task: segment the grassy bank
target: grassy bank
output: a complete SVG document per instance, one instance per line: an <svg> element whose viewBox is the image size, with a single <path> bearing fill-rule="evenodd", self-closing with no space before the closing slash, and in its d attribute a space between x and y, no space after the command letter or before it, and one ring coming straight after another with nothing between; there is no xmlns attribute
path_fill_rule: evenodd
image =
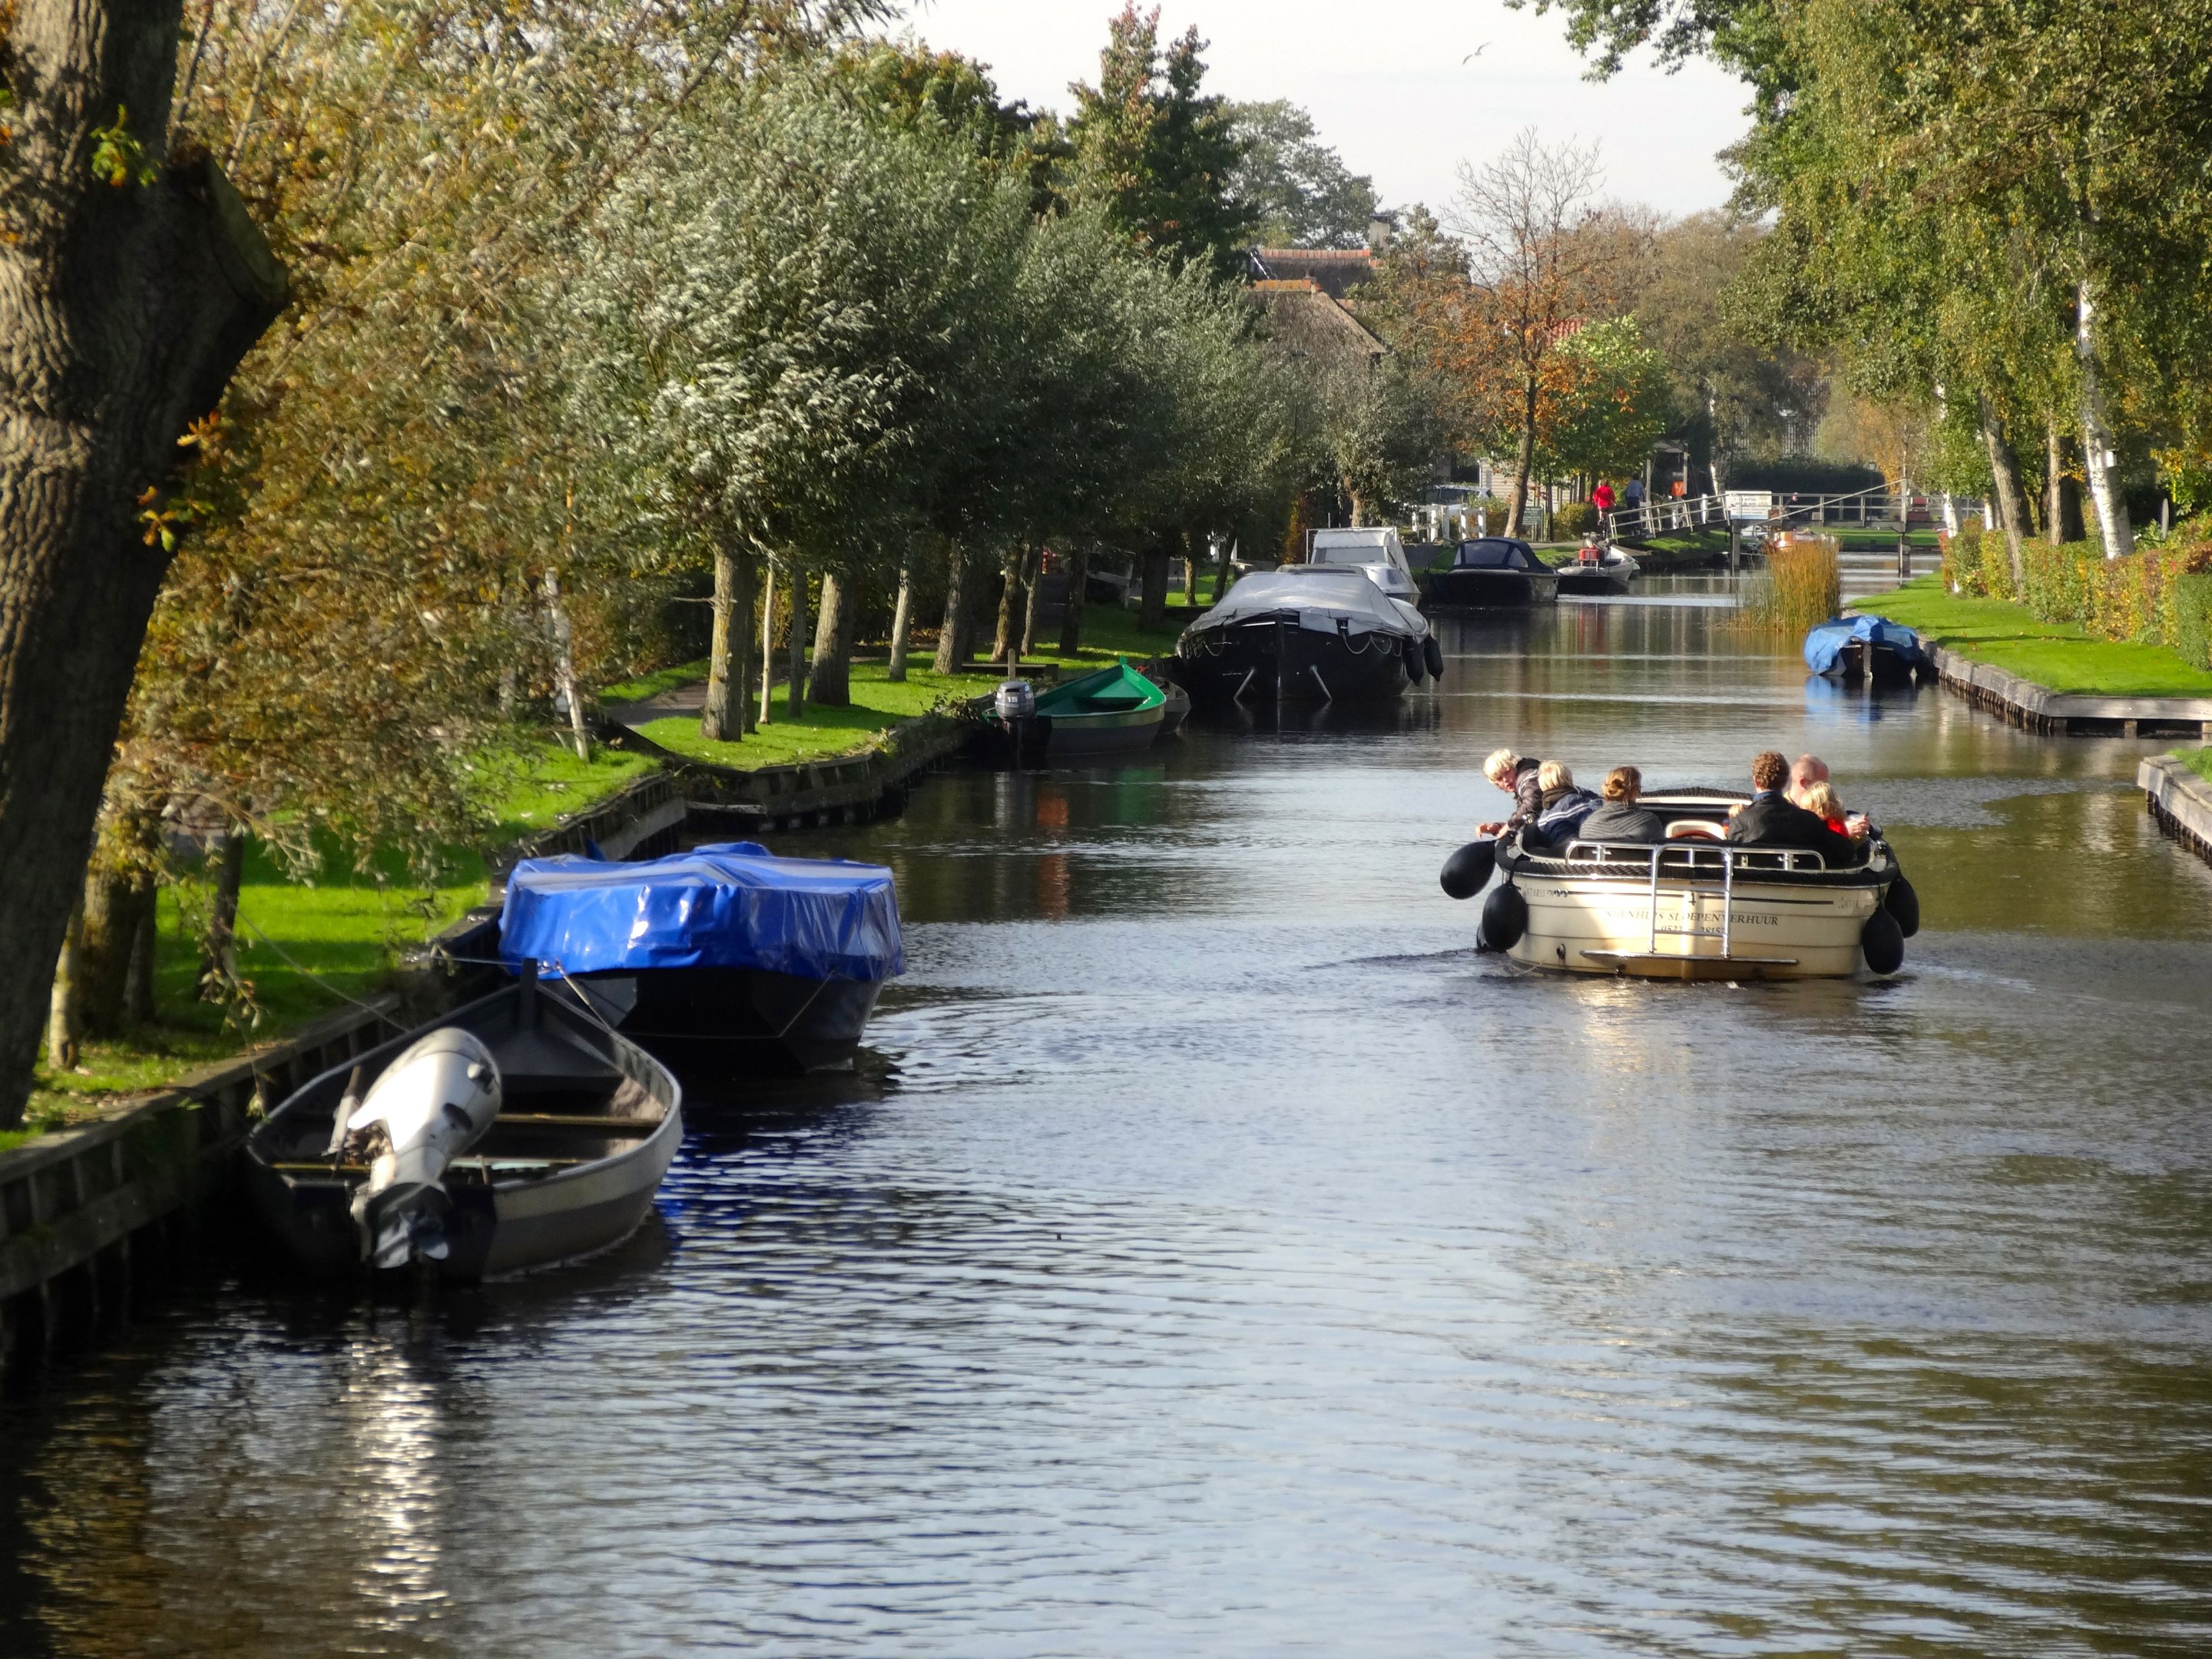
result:
<svg viewBox="0 0 2212 1659"><path fill-rule="evenodd" d="M2172 652L2158 646L2089 638L2080 623L2045 622L2013 602L1954 595L1945 591L1940 577L1930 574L1891 592L1862 598L1852 607L1913 628L1924 639L2061 693L2120 696L2212 696L2212 672L2191 667Z"/></svg>
<svg viewBox="0 0 2212 1659"><path fill-rule="evenodd" d="M2175 750L2172 753L2191 771L2209 781L2212 781L2212 746Z"/></svg>

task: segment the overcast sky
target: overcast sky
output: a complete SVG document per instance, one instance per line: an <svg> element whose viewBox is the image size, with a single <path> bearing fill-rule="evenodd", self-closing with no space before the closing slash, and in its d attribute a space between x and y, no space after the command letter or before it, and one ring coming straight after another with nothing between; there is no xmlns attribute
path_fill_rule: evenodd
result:
<svg viewBox="0 0 2212 1659"><path fill-rule="evenodd" d="M1163 38L1194 24L1210 42L1208 88L1242 101L1285 97L1310 109L1321 132L1356 172L1370 173L1387 206L1423 201L1441 210L1449 199L1460 161L1484 159L1519 128L1534 124L1548 141L1571 137L1601 141L1608 194L1679 214L1721 204L1729 188L1714 155L1746 131L1743 85L1700 63L1669 76L1643 62L1602 84L1585 82L1559 16L1509 10L1497 0L1169 0L1162 7ZM1003 95L1066 112L1071 81L1093 81L1115 0L912 0L906 26L934 47L956 51L988 64Z"/></svg>

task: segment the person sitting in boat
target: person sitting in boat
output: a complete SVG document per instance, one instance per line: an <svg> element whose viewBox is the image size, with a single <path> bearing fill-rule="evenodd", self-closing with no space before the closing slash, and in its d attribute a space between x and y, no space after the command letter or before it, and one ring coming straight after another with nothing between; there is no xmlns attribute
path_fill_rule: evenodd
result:
<svg viewBox="0 0 2212 1659"><path fill-rule="evenodd" d="M1756 756L1752 766L1753 799L1732 815L1726 835L1729 842L1751 846L1801 848L1820 852L1829 866L1856 863L1864 857L1864 848L1850 837L1831 830L1826 823L1792 799L1786 793L1790 777L1790 763L1778 751L1767 750Z"/></svg>
<svg viewBox="0 0 2212 1659"><path fill-rule="evenodd" d="M1547 762L1541 763L1538 774L1541 808L1534 824L1535 834L1553 846L1561 846L1582 834L1583 821L1601 805L1599 797L1575 785L1571 770L1563 763Z"/></svg>
<svg viewBox="0 0 2212 1659"><path fill-rule="evenodd" d="M1602 785L1603 802L1583 821L1578 833L1582 840L1654 843L1664 840L1664 825L1656 815L1636 805L1641 792L1641 771L1633 766L1620 766L1608 772Z"/></svg>
<svg viewBox="0 0 2212 1659"><path fill-rule="evenodd" d="M1832 783L1823 780L1805 789L1799 797L1800 804L1808 811L1825 823L1830 830L1841 836L1850 833L1839 800Z"/></svg>
<svg viewBox="0 0 2212 1659"><path fill-rule="evenodd" d="M1515 807L1506 820L1478 823L1477 835L1499 836L1507 836L1538 817L1542 811L1541 787L1537 778L1542 764L1534 759L1521 757L1509 748L1500 748L1486 757L1483 769L1485 776L1494 787L1513 797Z"/></svg>
<svg viewBox="0 0 2212 1659"><path fill-rule="evenodd" d="M1790 799L1826 819L1832 816L1838 820L1830 826L1856 839L1865 839L1872 830L1870 822L1864 814L1842 812L1839 807L1832 815L1816 807L1811 797L1815 789L1829 786L1831 799L1834 799L1830 769L1824 761L1809 752L1801 755L1793 764L1787 794Z"/></svg>

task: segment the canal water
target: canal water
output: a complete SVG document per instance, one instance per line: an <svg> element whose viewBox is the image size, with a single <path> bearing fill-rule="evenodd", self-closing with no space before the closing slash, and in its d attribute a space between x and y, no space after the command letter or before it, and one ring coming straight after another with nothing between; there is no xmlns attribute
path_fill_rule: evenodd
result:
<svg viewBox="0 0 2212 1659"><path fill-rule="evenodd" d="M1869 697L1808 683L1793 653L1728 629L1712 581L1680 578L1633 600L1442 624L1448 675L1391 712L1201 728L1123 769L932 778L898 821L780 843L890 862L908 920L908 975L884 1000L863 1073L833 1085L694 1100L690 1139L646 1231L599 1262L416 1304L371 1305L305 1292L251 1256L203 1267L83 1360L0 1405L0 1650L13 1655L1234 1655L2195 1654L2212 1646L2212 1138L2203 1053L2212 998L2212 872L2160 839L2130 783L2140 744L2032 738L1931 690ZM1500 743L1569 763L1585 782L1631 761L1656 785L1739 781L1757 749L1814 750L1890 833L1922 895L1927 924L1893 981L1688 986L1538 976L1470 951L1475 914L1437 890L1441 860L1499 804L1478 765Z"/></svg>

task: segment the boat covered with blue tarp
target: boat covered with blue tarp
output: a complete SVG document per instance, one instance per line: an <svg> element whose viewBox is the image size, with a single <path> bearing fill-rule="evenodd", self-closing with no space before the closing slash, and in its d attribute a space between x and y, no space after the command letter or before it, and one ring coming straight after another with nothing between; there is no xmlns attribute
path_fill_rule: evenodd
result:
<svg viewBox="0 0 2212 1659"><path fill-rule="evenodd" d="M810 1072L848 1066L883 981L903 970L902 933L891 871L854 861L779 857L757 842L726 842L633 863L566 855L520 861L508 878L501 927L501 957L517 973L532 961L603 1018L685 1074Z"/></svg>
<svg viewBox="0 0 2212 1659"><path fill-rule="evenodd" d="M1809 630L1803 645L1804 659L1813 672L1826 678L1909 680L1929 663L1914 630L1876 616L1861 615L1824 622Z"/></svg>

